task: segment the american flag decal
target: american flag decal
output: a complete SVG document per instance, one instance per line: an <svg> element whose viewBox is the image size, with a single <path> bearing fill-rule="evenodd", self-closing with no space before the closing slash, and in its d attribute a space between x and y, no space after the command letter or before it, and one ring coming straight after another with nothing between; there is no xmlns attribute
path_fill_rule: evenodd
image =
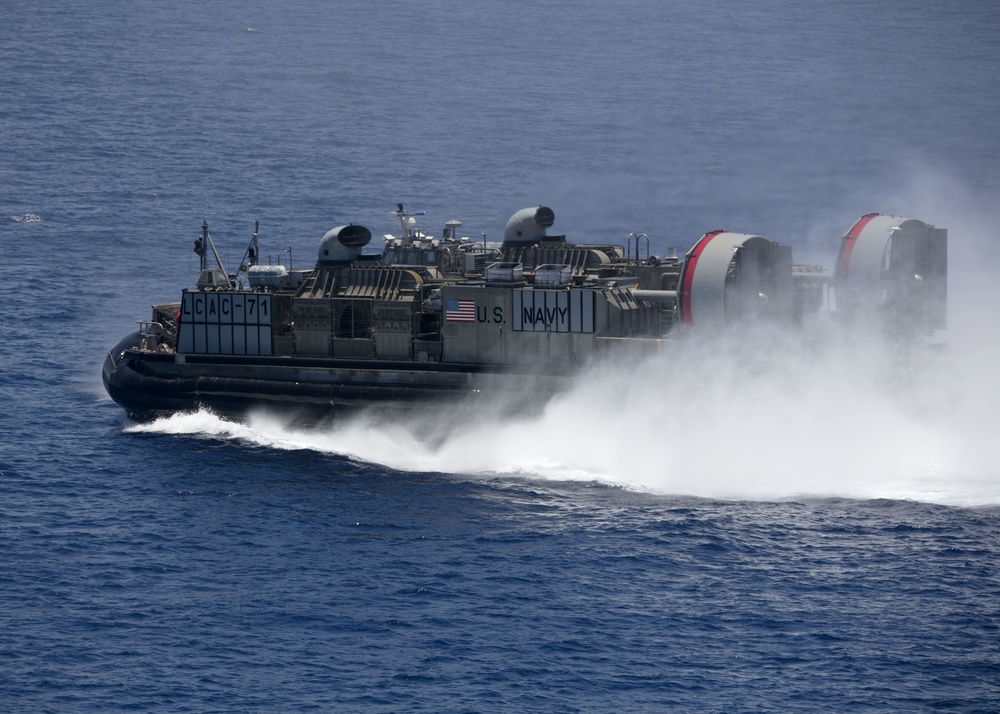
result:
<svg viewBox="0 0 1000 714"><path fill-rule="evenodd" d="M475 322L475 304L474 300L468 299L447 299L445 302L445 318L446 322Z"/></svg>

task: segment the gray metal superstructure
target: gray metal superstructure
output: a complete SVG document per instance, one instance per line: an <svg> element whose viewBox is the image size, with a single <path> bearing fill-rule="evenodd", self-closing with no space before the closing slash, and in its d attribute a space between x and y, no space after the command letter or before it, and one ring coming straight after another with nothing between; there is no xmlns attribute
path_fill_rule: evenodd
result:
<svg viewBox="0 0 1000 714"><path fill-rule="evenodd" d="M631 233L625 245L576 245L548 232L555 222L554 212L545 206L523 209L510 217L502 246L458 237L459 221L449 221L440 239L418 231L414 216L398 207L401 235L386 235L382 255L362 255L372 236L368 228L353 224L332 229L322 238L314 269L297 271L259 264L256 232L235 275L225 272L206 227L194 250L203 258L196 290L184 290L179 302L154 306L152 318L112 350L104 364L104 382L111 397L136 417L205 406L233 413L258 405L337 411L338 407L524 393L537 402L563 388L579 367L603 359L626 359L663 352L666 344L692 330L724 332L734 325L762 322L794 326L811 313L840 304L842 313L875 316L911 337L945 327L947 282L947 231L910 219L871 215L862 218L844 238L834 274L813 266L793 266L790 248L760 236L714 231L701 237L683 259L649 256L646 236ZM209 249L219 267L206 266Z"/></svg>

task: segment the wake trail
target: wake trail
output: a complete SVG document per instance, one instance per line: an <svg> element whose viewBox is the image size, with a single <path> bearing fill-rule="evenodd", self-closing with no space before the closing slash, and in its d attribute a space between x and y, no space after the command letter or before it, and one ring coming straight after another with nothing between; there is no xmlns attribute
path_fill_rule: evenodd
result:
<svg viewBox="0 0 1000 714"><path fill-rule="evenodd" d="M540 414L515 420L483 409L448 412L431 417L364 415L343 419L321 428L299 428L267 414L256 414L240 425L201 411L129 427L127 431L210 436L277 449L310 449L412 472L526 476L535 479L596 481L654 493L742 499L775 499L817 496L908 499L956 505L1000 505L1000 449L994 432L1000 400L1000 373L995 368L995 355L1000 354L1000 321L993 306L1000 304L1000 288L991 274L1000 257L992 232L1000 217L977 212L955 184L925 175L914 178L900 196L887 196L887 205L918 205L950 232L950 303L947 348L926 348L905 354L875 334L838 332L819 324L811 336L772 334L737 340L685 339L669 345L668 354L637 364L603 364L584 372L569 391L552 400Z"/></svg>

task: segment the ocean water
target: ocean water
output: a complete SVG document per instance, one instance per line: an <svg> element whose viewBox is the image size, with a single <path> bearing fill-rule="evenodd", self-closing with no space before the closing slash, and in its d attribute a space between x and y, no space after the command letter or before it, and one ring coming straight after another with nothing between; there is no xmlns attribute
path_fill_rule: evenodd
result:
<svg viewBox="0 0 1000 714"><path fill-rule="evenodd" d="M601 711L1000 711L1000 392L997 264L1000 260L1000 13L992 3L736 2L346 2L80 3L0 1L0 677L0 710L19 712L118 711ZM649 234L653 253L684 251L706 230L755 232L794 246L797 261L831 264L840 237L859 215L873 211L912 216L949 229L951 300L944 345L909 358L862 337L817 348L782 343L760 364L716 346L693 345L659 361L601 366L537 415L500 419L487 412L357 416L306 428L262 413L236 424L204 412L135 425L104 395L99 370L106 351L159 301L173 300L194 281L198 257L190 250L204 219L229 262L240 256L258 220L263 254L305 268L325 230L350 221L390 233L396 202L425 212L429 232L457 217L470 237L498 238L509 215L526 205L549 204L569 240L623 242L631 231Z"/></svg>

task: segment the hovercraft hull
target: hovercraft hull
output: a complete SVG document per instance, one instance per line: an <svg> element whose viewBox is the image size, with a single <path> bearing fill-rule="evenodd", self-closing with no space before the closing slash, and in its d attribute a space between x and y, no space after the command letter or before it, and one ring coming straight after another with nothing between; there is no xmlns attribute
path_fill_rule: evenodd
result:
<svg viewBox="0 0 1000 714"><path fill-rule="evenodd" d="M843 238L835 272L793 262L791 247L761 236L717 230L704 234L681 260L673 251L662 259L649 254L649 236L631 233L625 245L606 243L576 245L548 232L555 213L544 205L520 210L508 221L502 245L479 243L454 233L460 222L449 220L439 240L414 229L415 215L398 206L401 236L387 236L382 255L362 254L372 232L357 223L336 227L322 237L314 269L299 270L257 263L260 254L256 231L235 274L225 270L205 223L195 249L202 262L195 290L183 290L178 302L157 304L137 332L118 343L106 359L102 376L109 395L135 417L207 408L236 415L258 407L334 414L344 409L462 402L506 414L537 410L583 369L599 369L669 352L671 343L693 332L737 341L747 331L802 330L813 315L826 313L845 326L875 327L899 344L922 340L947 327L947 231L914 219L872 214L860 218ZM218 267L208 267L207 254L215 256Z"/></svg>
<svg viewBox="0 0 1000 714"><path fill-rule="evenodd" d="M164 414L207 408L220 413L241 414L257 408L322 415L369 407L383 408L465 402L482 404L486 400L502 409L502 404L516 405L518 411L546 399L566 386L570 376L527 369L497 369L481 365L422 365L385 363L374 370L370 365L325 359L266 357L240 358L200 355L179 357L126 348L118 357L110 353L104 363L103 380L108 394L134 418L144 419Z"/></svg>

